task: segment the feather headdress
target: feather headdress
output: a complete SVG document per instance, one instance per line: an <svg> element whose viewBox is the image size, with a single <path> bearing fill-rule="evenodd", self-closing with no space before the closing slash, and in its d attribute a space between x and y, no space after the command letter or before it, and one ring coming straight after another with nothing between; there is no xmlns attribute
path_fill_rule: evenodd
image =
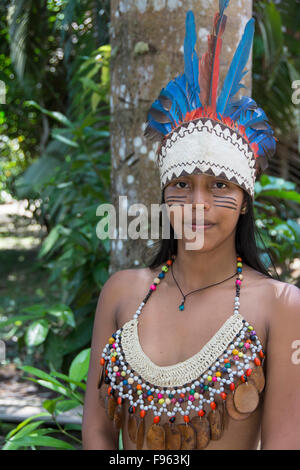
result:
<svg viewBox="0 0 300 470"><path fill-rule="evenodd" d="M241 81L246 73L244 69L249 57L254 35L254 18L248 21L227 73L223 86L218 97L219 73L219 64L222 45L222 36L225 30L227 17L224 13L230 0L219 0L219 10L214 17L212 32L208 37L208 49L199 60L195 49L197 38L194 15L192 11L188 11L186 17L186 31L184 43L184 73L172 80L161 91L157 100L155 100L148 112L148 122L144 135L152 140L158 140L160 144L157 153L157 161L159 168L162 189L174 178L192 173L206 173L224 178L242 187L254 198L255 177L267 168L269 159L275 153L276 141L266 115L252 98L245 96L234 102L234 97L241 88L245 88Z"/></svg>

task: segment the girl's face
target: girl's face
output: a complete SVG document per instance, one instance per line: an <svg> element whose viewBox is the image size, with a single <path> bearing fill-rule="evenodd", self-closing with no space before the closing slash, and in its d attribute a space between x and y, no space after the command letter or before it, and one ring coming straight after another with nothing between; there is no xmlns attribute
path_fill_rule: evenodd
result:
<svg viewBox="0 0 300 470"><path fill-rule="evenodd" d="M235 233L236 226L240 215L241 208L245 206L244 201L244 192L239 186L221 178L204 174L190 175L173 179L164 190L164 199L166 204L170 207L176 204L176 211L182 211L182 241L187 242L191 242L194 240L185 237L184 224L188 224L189 228L194 232L202 229L204 236L204 242L202 250L209 250L219 245ZM203 227L195 226L196 210L196 204L202 205L204 213L204 224L211 224L208 229L203 229ZM185 204L191 204L191 211L189 216L184 217L183 209ZM170 217L170 222L176 234L176 228L174 228L174 215L171 210ZM192 221L190 216L192 213Z"/></svg>

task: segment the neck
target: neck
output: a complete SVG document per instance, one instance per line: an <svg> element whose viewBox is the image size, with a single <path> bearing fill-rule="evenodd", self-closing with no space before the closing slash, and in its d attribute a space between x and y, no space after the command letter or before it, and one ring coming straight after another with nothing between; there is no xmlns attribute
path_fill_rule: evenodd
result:
<svg viewBox="0 0 300 470"><path fill-rule="evenodd" d="M178 251L174 265L174 273L184 292L213 284L222 281L235 273L237 268L237 254L234 244L226 245L227 246L221 245L209 251L184 250L182 244L178 243ZM233 282L233 278L226 282Z"/></svg>

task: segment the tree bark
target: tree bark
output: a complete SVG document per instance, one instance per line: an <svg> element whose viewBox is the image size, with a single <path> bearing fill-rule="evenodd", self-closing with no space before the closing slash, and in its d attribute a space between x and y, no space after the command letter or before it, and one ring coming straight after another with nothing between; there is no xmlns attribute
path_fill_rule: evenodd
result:
<svg viewBox="0 0 300 470"><path fill-rule="evenodd" d="M190 8L194 12L198 37L197 53L200 57L207 49L207 36L212 30L214 13L218 11L219 4L218 0L111 0L111 11L110 38L112 48L111 69L111 159L112 163L111 182L112 201L118 214L119 196L127 196L128 206L134 203L143 203L149 209L151 203L160 203L161 193L159 183L159 174L155 164L155 153L157 145L148 142L142 135L146 126L147 111L163 87L172 79L184 72L183 47L185 32L185 14ZM220 63L220 90L238 43L243 33L245 25L252 15L252 1L240 0L239 2L231 1L226 11L227 23L224 35ZM111 255L110 272L135 267L141 267L151 240L142 240L120 239L117 226L117 238L111 241ZM247 88L242 90L235 98L245 95L251 96L251 54L247 67L248 72L243 82Z"/></svg>

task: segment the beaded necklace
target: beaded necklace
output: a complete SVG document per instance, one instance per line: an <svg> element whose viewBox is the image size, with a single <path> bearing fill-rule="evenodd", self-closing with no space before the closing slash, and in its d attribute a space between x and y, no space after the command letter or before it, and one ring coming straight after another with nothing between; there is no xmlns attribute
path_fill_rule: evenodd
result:
<svg viewBox="0 0 300 470"><path fill-rule="evenodd" d="M198 353L184 361L174 365L161 367L155 364L146 356L141 347L138 336L138 319L144 306L165 276L174 260L169 259L151 285L146 296L139 306L133 318L111 336L103 350L100 362L102 368L98 388L104 383L108 385L104 400L105 409L118 430L125 425L124 404L128 401L128 433L131 441L135 443L138 450L143 448L145 435L148 449L201 449L206 447L211 439L216 440L222 436L225 426L226 410L230 417L236 420L246 419L259 405L259 394L264 389L265 381L262 366L265 355L254 328L239 313L240 301L240 289L243 278L242 271L242 259L238 255L237 262L236 295L234 301L234 312L212 338ZM153 414L153 424L146 431L144 418L148 412ZM190 421L190 412L198 413ZM164 415L168 417L167 421L162 425Z"/></svg>

